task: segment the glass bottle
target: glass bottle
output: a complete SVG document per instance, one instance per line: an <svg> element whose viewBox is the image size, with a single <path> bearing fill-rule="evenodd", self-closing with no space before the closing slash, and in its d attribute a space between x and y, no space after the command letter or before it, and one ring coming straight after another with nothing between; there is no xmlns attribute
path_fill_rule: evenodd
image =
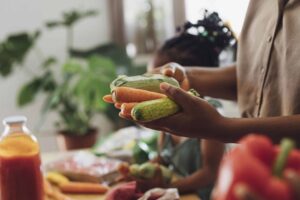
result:
<svg viewBox="0 0 300 200"><path fill-rule="evenodd" d="M26 117L20 116L14 116L3 119L3 123L5 127L4 131L0 139L0 200L43 200L43 181L41 169L40 149L36 137L32 134L26 126Z"/></svg>

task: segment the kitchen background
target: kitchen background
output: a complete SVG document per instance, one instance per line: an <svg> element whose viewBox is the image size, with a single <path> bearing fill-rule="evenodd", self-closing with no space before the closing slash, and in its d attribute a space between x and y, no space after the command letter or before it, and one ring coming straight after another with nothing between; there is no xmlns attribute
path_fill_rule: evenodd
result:
<svg viewBox="0 0 300 200"><path fill-rule="evenodd" d="M58 128L55 122L60 121L61 116L57 109L47 109L43 115L42 113L52 87L50 83L48 90L39 86L31 84L20 98L20 90L30 83L50 76L44 74L50 71L52 76L61 83L65 78L62 74L62 69L77 69L72 63L71 58L76 57L84 59L76 62L83 65L88 54L97 51L102 57L98 61L104 65L108 62L105 58L112 62L116 74L135 74L143 72L154 51L164 40L173 36L178 25L182 25L186 20L197 21L205 9L218 12L221 18L229 23L237 36L239 35L249 0L158 0L59 0L45 1L33 0L29 1L19 0L1 0L0 15L0 69L1 73L0 78L0 118L11 115L24 115L28 117L28 125L38 137L43 151L54 151L58 148L55 136ZM100 130L101 135L107 135L126 122L122 122L109 111L101 111L105 108L101 108L91 120L91 123ZM24 45L16 49L24 48L24 55L20 52L5 55L5 48L10 49L10 45L4 42L10 41L8 36L17 35L21 37L11 37L19 41L25 41ZM224 102L224 115L237 116L236 104ZM29 93L37 88L47 91ZM19 56L18 60L12 61L10 55L15 58ZM103 88L109 85L96 85ZM26 47L26 35L29 42ZM64 85L56 85L58 89ZM7 66L11 66L9 72ZM95 80L99 82L104 80ZM20 106L23 102L24 106Z"/></svg>

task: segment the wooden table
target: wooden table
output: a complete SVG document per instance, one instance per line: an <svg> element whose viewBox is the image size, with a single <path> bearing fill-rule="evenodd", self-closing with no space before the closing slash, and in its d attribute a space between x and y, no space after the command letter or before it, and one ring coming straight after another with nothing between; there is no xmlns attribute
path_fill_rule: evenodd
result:
<svg viewBox="0 0 300 200"><path fill-rule="evenodd" d="M44 165L48 163L57 159L63 158L63 157L71 154L75 152L69 151L71 152L59 152L43 153L41 157L42 157L42 161ZM70 195L68 196L75 200L103 200L105 199L105 195ZM189 194L191 195L183 195L179 198L182 200L200 200L198 196L194 194Z"/></svg>

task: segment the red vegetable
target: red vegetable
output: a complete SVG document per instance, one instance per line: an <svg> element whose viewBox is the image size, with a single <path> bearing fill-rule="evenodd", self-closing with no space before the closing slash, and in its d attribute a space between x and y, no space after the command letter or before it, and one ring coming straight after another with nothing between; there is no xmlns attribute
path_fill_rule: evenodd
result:
<svg viewBox="0 0 300 200"><path fill-rule="evenodd" d="M300 163L300 152L296 150L292 150L294 143L290 140L286 139L282 141L280 148L273 145L267 137L255 135L249 135L241 140L238 147L234 149L223 158L219 172L219 176L213 194L213 200L238 200L234 192L235 186L238 184L246 184L249 189L263 198L267 200L294 200L294 192L287 182L281 178L283 171L290 169L299 171Z"/></svg>
<svg viewBox="0 0 300 200"><path fill-rule="evenodd" d="M240 148L246 151L247 151L257 158L267 166L270 167L272 166L275 156L275 153L273 149L274 148L272 142L266 137L252 134L244 138L239 142L240 146Z"/></svg>

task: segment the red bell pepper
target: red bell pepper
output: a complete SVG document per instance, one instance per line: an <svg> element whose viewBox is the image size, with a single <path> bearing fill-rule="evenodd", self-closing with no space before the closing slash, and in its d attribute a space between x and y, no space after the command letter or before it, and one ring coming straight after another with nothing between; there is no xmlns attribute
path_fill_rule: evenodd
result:
<svg viewBox="0 0 300 200"><path fill-rule="evenodd" d="M237 184L245 184L254 192L266 200L294 200L294 193L286 181L281 178L283 172L290 169L299 171L300 167L300 151L292 150L294 143L290 140L283 140L280 147L273 145L271 141L266 137L252 134L242 139L239 143L240 145L224 156L220 167L218 179L213 194L213 200L238 200L235 194L234 189Z"/></svg>

